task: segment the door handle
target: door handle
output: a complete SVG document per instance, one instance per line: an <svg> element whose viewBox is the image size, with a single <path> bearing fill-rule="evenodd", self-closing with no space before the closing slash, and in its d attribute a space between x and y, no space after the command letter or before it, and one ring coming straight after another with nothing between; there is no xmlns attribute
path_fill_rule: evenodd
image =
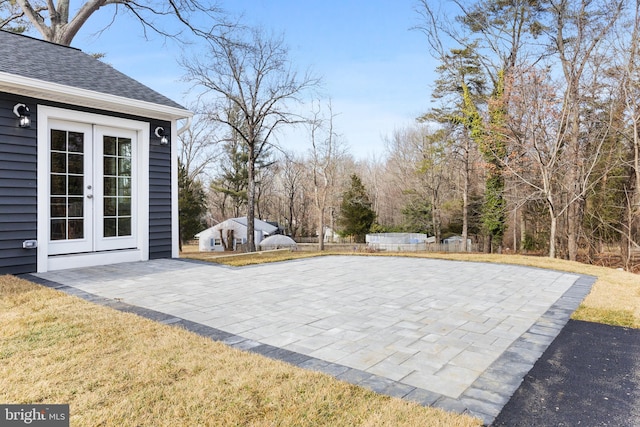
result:
<svg viewBox="0 0 640 427"><path fill-rule="evenodd" d="M93 197L93 195L92 194L88 194L87 197L88 199L92 199Z"/></svg>

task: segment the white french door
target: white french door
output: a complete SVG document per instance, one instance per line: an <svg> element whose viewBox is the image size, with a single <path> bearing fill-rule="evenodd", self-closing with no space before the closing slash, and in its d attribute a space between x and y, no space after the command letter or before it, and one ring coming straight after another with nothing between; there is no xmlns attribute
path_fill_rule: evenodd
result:
<svg viewBox="0 0 640 427"><path fill-rule="evenodd" d="M137 177L137 133L132 130L59 120L48 120L49 206L49 234L48 251L49 255L84 253L121 249L137 248L136 211Z"/></svg>
<svg viewBox="0 0 640 427"><path fill-rule="evenodd" d="M97 126L94 129L94 137L97 144L98 152L94 154L94 218L97 228L94 232L95 239L94 247L96 251L136 248L137 244L136 216L137 182L136 133L130 130Z"/></svg>

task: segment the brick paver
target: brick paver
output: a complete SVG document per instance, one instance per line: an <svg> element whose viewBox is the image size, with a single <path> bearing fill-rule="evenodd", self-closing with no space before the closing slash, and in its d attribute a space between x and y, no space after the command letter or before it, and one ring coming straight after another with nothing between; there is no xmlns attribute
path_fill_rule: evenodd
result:
<svg viewBox="0 0 640 427"><path fill-rule="evenodd" d="M330 256L240 268L174 260L162 260L44 273L35 276L64 286L65 290L90 298L103 296L109 304L122 303L124 311L133 311L170 324L174 323L234 346L278 358L303 367L322 371L380 392L451 410L471 413L490 423L521 382L524 376L566 323L570 315L590 290L594 278L560 272L519 266L394 257Z"/></svg>

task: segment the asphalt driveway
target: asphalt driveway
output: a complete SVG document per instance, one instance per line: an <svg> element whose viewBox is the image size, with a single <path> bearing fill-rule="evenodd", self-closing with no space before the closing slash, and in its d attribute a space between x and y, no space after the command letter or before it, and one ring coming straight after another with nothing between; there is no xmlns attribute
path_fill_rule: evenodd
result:
<svg viewBox="0 0 640 427"><path fill-rule="evenodd" d="M527 375L524 381L496 419L493 426L640 426L640 330L571 320Z"/></svg>

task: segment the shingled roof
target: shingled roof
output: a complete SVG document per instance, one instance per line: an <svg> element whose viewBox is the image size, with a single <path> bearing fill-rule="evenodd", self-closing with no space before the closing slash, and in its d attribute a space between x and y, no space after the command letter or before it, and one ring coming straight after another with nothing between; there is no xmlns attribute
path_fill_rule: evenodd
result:
<svg viewBox="0 0 640 427"><path fill-rule="evenodd" d="M0 90L11 91L9 85L2 87L2 77L10 77L15 74L13 84L15 88L16 79L35 80L47 83L61 90L57 85L80 90L80 94L84 90L157 105L186 112L185 108L170 99L122 73L111 66L85 53L78 49L44 41L30 37L0 30ZM52 100L69 101L59 100L59 96ZM83 97L89 96L84 92Z"/></svg>

